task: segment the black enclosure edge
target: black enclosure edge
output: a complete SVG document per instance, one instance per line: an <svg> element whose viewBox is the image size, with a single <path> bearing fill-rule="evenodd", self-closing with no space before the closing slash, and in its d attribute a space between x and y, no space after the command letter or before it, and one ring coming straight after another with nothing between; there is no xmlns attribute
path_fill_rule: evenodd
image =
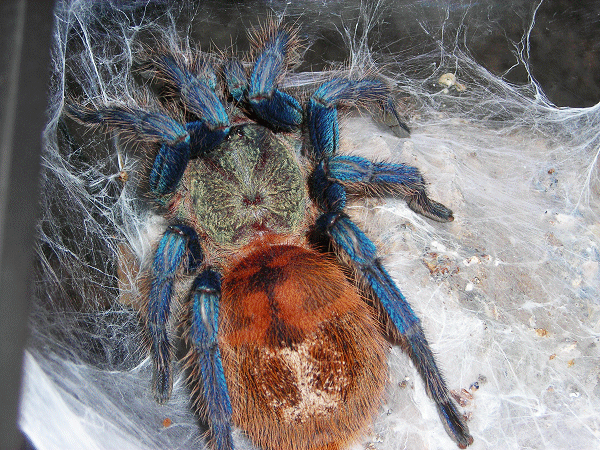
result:
<svg viewBox="0 0 600 450"><path fill-rule="evenodd" d="M22 368L23 350L27 337L27 323L31 294L34 235L38 211L40 158L42 145L42 131L46 121L47 97L54 1L48 0L4 0L0 8L1 42L2 53L0 60L0 292L0 450L24 449L29 447L17 426Z"/></svg>

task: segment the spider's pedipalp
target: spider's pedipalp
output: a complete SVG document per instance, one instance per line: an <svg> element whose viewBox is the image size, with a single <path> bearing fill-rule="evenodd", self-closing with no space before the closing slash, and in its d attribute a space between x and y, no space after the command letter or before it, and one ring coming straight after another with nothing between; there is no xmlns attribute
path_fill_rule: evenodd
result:
<svg viewBox="0 0 600 450"><path fill-rule="evenodd" d="M343 213L331 212L323 214L317 221L316 226L320 233L327 236L336 254L353 269L358 280L363 289L375 302L378 308L395 327L405 340L407 351L423 380L429 395L435 402L439 413L449 434L457 443L460 448L465 448L473 442L467 427L450 397L448 389L424 334L418 318L407 301L377 257L375 244Z"/></svg>
<svg viewBox="0 0 600 450"><path fill-rule="evenodd" d="M212 129L226 127L230 124L227 112L215 92L216 84L216 77L208 61L201 63L203 74L191 72L182 61L170 55L163 55L154 62L157 75L167 82L181 101L187 111L206 121Z"/></svg>
<svg viewBox="0 0 600 450"><path fill-rule="evenodd" d="M181 155L174 149L161 147L153 163L149 179L150 187L155 194L160 195L168 194L176 189L190 158L204 155L219 145L229 133L230 127L229 119L224 106L215 92L216 82L216 76L208 61L198 60L194 66L194 71L190 70L182 60L168 54L163 54L146 64L156 73L156 76L166 82L178 98L187 112L195 116L197 120L186 123L185 127L189 135L189 148L187 157Z"/></svg>
<svg viewBox="0 0 600 450"><path fill-rule="evenodd" d="M224 63L222 67L223 76L224 76L228 91L232 98L237 102L243 101L248 89L248 82L246 72L241 62L236 59L230 59Z"/></svg>
<svg viewBox="0 0 600 450"><path fill-rule="evenodd" d="M221 277L219 273L211 269L206 269L196 277L193 284L190 299L188 332L186 336L192 346L187 357L187 365L192 367L192 375L198 382L194 384L203 397L204 401L199 409L201 413L210 425L212 446L217 450L230 450L234 448L231 436L231 421L232 409L218 345L218 334L219 306L221 294Z"/></svg>
<svg viewBox="0 0 600 450"><path fill-rule="evenodd" d="M250 80L249 89L249 97L253 99L264 96L270 96L276 88L277 83L279 78L286 68L286 48L290 38L289 34L285 30L281 30L270 39L263 43L261 52L256 60Z"/></svg>
<svg viewBox="0 0 600 450"><path fill-rule="evenodd" d="M230 123L226 110L215 91L216 85L216 76L209 61L199 60L194 65L194 70L189 69L182 60L171 55L165 54L151 61L148 66L153 68L157 78L161 79L166 82L175 95L181 102L186 112L194 115L198 120L187 123L187 129L191 136L191 156L194 157L206 153L218 145L228 135Z"/></svg>
<svg viewBox="0 0 600 450"><path fill-rule="evenodd" d="M298 127L302 122L303 117L302 108L298 101L290 95L277 89L278 80L287 67L287 58L288 48L294 37L286 30L280 30L263 44L262 49L254 65L248 89L248 103L253 113L272 127L279 130L290 131Z"/></svg>
<svg viewBox="0 0 600 450"><path fill-rule="evenodd" d="M416 212L436 221L444 222L453 221L452 211L443 205L430 199L427 194L424 179L417 168L403 164L394 164L382 162L373 162L367 159L355 156L333 156L328 163L328 176L342 183L348 192L378 196L385 194L397 195L406 199L408 206Z"/></svg>
<svg viewBox="0 0 600 450"><path fill-rule="evenodd" d="M169 328L172 327L171 320L171 314L174 283L179 272L193 270L201 263L203 256L198 241L197 233L190 227L183 225L174 225L169 227L160 240L153 259L149 274L151 281L148 298L146 321L152 357L154 365L153 382L153 388L157 401L162 403L169 399L172 388L172 361L174 350L169 338Z"/></svg>

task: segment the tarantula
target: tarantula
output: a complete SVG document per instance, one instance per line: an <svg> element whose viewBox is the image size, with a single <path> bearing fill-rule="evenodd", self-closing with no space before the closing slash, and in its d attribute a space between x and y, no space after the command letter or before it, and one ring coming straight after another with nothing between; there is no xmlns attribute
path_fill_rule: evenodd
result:
<svg viewBox="0 0 600 450"><path fill-rule="evenodd" d="M461 449L473 442L463 418L453 402L416 315L381 263L374 244L344 212L347 194L403 196L413 210L440 222L454 220L450 209L428 198L423 178L417 168L339 155L338 107L376 104L399 120L388 84L377 78L348 79L334 76L317 88L304 105L278 87L297 57L297 30L271 23L253 34L254 50L249 63L200 53L159 51L146 53L139 69L165 88L158 107L118 104L91 106L72 100L65 105L67 115L88 127L102 126L135 139L148 150L147 185L150 197L169 222L147 266L142 315L153 365L153 391L158 402L167 402L172 391L175 330L180 326L189 350L186 359L198 414L209 424L209 445L218 450L233 450L232 426L240 426L255 444L266 449L338 450L355 440L370 422L380 404L387 378L388 340L402 345L416 366L448 432ZM193 278L185 295L179 295L177 286Z"/></svg>

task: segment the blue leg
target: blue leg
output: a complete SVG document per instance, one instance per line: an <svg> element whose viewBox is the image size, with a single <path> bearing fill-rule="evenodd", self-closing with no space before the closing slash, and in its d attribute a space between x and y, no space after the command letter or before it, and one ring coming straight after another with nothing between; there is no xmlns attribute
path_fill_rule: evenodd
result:
<svg viewBox="0 0 600 450"><path fill-rule="evenodd" d="M192 353L189 361L193 366L193 375L199 379L201 390L206 404L202 410L210 425L213 448L217 450L230 450L234 448L231 436L231 420L232 410L226 382L223 370L217 336L221 287L221 279L219 273L209 269L201 273L195 280L192 288L189 336L192 346Z"/></svg>
<svg viewBox="0 0 600 450"><path fill-rule="evenodd" d="M103 107L98 109L84 108L79 108L72 104L66 103L65 108L66 113L82 124L89 126L100 125L115 129L126 136L133 136L135 140L150 143L155 143L159 148L149 174L149 186L152 192L157 195L163 195L175 190L184 172L190 157L190 134L185 126L166 115L158 112L149 112L119 105Z"/></svg>
<svg viewBox="0 0 600 450"><path fill-rule="evenodd" d="M436 221L445 222L453 220L452 211L440 203L432 200L428 197L425 186L425 181L417 168L401 164L393 164L381 162L373 162L363 158L354 156L334 156L328 162L328 176L342 183L347 190L365 194L377 195L388 194L398 195L406 199L409 207L416 212Z"/></svg>
<svg viewBox="0 0 600 450"><path fill-rule="evenodd" d="M359 285L364 286L367 294L374 299L378 308L386 314L389 320L404 338L408 353L425 383L428 394L434 401L447 432L457 443L460 448L466 448L473 440L464 421L450 397L449 392L426 339L419 320L406 300L378 259L375 246L359 228L342 212L329 212L324 214L317 220L316 227L317 233L326 236L337 255L353 269L359 278Z"/></svg>
<svg viewBox="0 0 600 450"><path fill-rule="evenodd" d="M150 112L122 105L116 105L97 108L81 107L71 103L65 103L65 112L74 119L86 126L105 126L119 131L126 135L152 142L161 142L173 146L180 142L189 141L188 132L184 126L170 117L159 112Z"/></svg>
<svg viewBox="0 0 600 450"><path fill-rule="evenodd" d="M169 339L169 331L172 326L170 322L173 288L177 274L183 271L192 271L198 267L203 258L196 232L190 227L183 225L174 225L169 227L162 237L157 248L149 274L151 281L148 300L147 317L147 325L154 368L153 377L153 388L157 401L162 403L169 399L172 388L172 361L174 350Z"/></svg>
<svg viewBox="0 0 600 450"><path fill-rule="evenodd" d="M164 144L160 146L151 168L148 178L150 190L157 196L164 195L173 192L176 188L184 173L190 158L189 137L185 142L181 142L175 145L171 146Z"/></svg>
<svg viewBox="0 0 600 450"><path fill-rule="evenodd" d="M335 78L320 86L315 92L309 101L307 109L307 121L314 154L314 159L319 160L324 157L334 155L338 149L339 141L339 132L337 108L343 104L353 105L363 102L381 102L389 108L394 108L389 99L390 92L388 86L377 80L352 80L340 78Z"/></svg>
<svg viewBox="0 0 600 450"><path fill-rule="evenodd" d="M221 129L211 129L211 126L205 121L199 120L197 121L189 122L185 125L190 135L190 141L191 157L203 156L222 142L229 132L230 128L228 127Z"/></svg>
<svg viewBox="0 0 600 450"><path fill-rule="evenodd" d="M290 95L278 90L277 85L278 78L282 75L286 68L286 57L293 38L287 30L279 30L269 39L265 42L254 66L248 89L248 104L256 116L277 130L289 131L295 129L301 124L303 118L301 105Z"/></svg>
<svg viewBox="0 0 600 450"><path fill-rule="evenodd" d="M186 111L196 116L199 120L188 123L187 129L191 136L191 157L202 155L218 145L227 135L229 131L229 119L225 108L216 94L215 90L217 83L215 74L211 68L210 64L199 61L193 69L187 68L184 62L177 59L171 55L162 55L146 65L157 74L156 76L167 82L173 91L173 95L179 97Z"/></svg>
<svg viewBox="0 0 600 450"><path fill-rule="evenodd" d="M340 211L346 206L346 192L343 186L328 176L327 170L325 162L320 162L314 169L308 179L309 191L312 198L322 211Z"/></svg>

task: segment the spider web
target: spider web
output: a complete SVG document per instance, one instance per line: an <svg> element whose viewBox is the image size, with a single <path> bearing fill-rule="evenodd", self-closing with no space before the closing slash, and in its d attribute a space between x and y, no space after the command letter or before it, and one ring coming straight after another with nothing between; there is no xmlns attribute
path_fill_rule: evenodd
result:
<svg viewBox="0 0 600 450"><path fill-rule="evenodd" d="M378 71L397 84L412 132L410 139L397 138L382 124L361 113L346 116L342 122L343 152L416 165L428 179L431 196L454 210L455 222L436 224L412 213L400 199L370 199L350 205L349 212L377 243L387 267L419 315L451 389L460 392L475 448L589 449L600 446L600 350L598 178L600 107L557 108L546 96L529 69L530 38L541 3L516 0L503 7L490 0L476 3L464 1L296 2L215 2L190 3L57 1L49 116L45 134L42 215L39 228L35 307L31 319L31 341L26 352L20 426L37 449L104 449L203 448L202 431L192 413L182 374L175 382L173 398L165 405L155 404L150 389L150 363L141 349L140 330L135 311L126 303L138 294L131 283L138 275L128 258L144 262L164 224L141 199L137 188L138 150L98 133L71 129L60 120L66 94L88 99L92 103L131 102L140 97L140 81L130 75L139 42L161 41L166 47L200 44L202 48L249 50L245 32L270 13L298 24L307 43L306 60L286 82L286 86L312 85L332 68L353 73ZM381 413L359 447L382 450L453 448L413 366L397 348L390 356L390 384ZM512 49L513 65L500 77L476 62L470 49L482 36L503 30L507 23L522 31L520 39L502 41ZM519 85L506 80L516 71L525 71L529 81ZM439 85L440 76L454 74L455 84ZM238 448L252 448L237 432Z"/></svg>

